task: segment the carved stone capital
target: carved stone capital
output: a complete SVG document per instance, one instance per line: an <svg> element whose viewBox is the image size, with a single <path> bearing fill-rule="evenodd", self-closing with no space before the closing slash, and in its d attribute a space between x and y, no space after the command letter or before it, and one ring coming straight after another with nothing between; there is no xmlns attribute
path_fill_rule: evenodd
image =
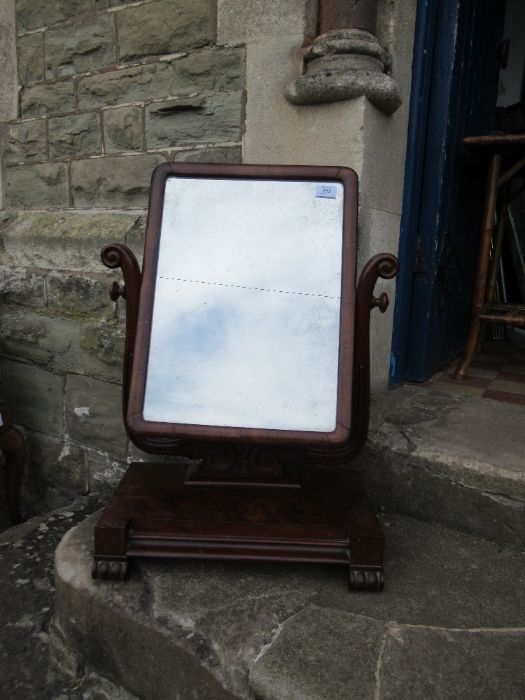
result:
<svg viewBox="0 0 525 700"><path fill-rule="evenodd" d="M375 36L366 31L357 29L341 29L329 32L316 38L304 55L305 73L288 85L285 92L287 99L294 104L310 104L345 100L364 95L377 107L387 114L392 114L400 105L402 100L400 87L396 81L384 72L390 65L390 56L380 45Z"/></svg>

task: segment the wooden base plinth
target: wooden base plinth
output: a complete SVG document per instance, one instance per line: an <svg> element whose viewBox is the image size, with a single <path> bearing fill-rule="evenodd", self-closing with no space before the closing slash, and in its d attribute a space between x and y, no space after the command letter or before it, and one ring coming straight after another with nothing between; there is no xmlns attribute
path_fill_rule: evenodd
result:
<svg viewBox="0 0 525 700"><path fill-rule="evenodd" d="M326 473L305 473L301 484L286 480L209 475L201 474L185 481L178 468L168 464L132 463L112 499L103 512L95 528L94 578L122 580L127 576L129 558L228 559L271 562L295 562L344 565L348 572L349 587L354 590L382 590L384 535L366 494L359 473L351 472L339 477L330 474L330 487L326 487Z"/></svg>

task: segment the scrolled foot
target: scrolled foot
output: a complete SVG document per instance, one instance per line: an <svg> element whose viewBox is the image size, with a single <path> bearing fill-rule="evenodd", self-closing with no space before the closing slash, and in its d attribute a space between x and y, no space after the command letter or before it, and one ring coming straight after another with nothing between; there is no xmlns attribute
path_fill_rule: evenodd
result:
<svg viewBox="0 0 525 700"><path fill-rule="evenodd" d="M384 586L384 579L383 570L378 568L368 568L350 567L348 574L348 586L350 590L359 591L372 591L379 592L383 590Z"/></svg>
<svg viewBox="0 0 525 700"><path fill-rule="evenodd" d="M127 558L119 559L108 559L104 558L100 559L95 558L92 569L92 578L102 580L123 581L127 578L128 572L128 562Z"/></svg>

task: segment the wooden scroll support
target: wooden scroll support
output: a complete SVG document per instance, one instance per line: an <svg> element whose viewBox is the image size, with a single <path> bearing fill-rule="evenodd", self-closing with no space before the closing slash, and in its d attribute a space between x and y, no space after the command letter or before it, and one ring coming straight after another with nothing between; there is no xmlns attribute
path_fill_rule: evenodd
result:
<svg viewBox="0 0 525 700"><path fill-rule="evenodd" d="M23 436L13 425L11 416L7 406L4 402L0 400L0 448L4 454L5 458L5 465L6 477L5 477L8 511L10 522L14 525L22 522L22 518L20 510L20 496L25 457L25 445Z"/></svg>
<svg viewBox="0 0 525 700"><path fill-rule="evenodd" d="M247 561L302 562L344 565L347 570L350 590L382 591L384 535L357 472L331 473L328 486L325 471L314 470L315 463L342 464L354 458L363 447L367 437L369 410L369 322L371 309L377 306L383 313L388 305L387 295L372 296L377 278L390 279L397 275L398 261L393 255L374 256L363 269L357 288L354 353L351 439L347 444L333 452L310 448L276 449L254 444L197 443L166 438L132 438L145 451L161 454L180 454L203 458L203 468L186 478L174 464L132 463L109 505L104 511L95 529L95 551L93 578L123 581L127 577L129 559L134 557L165 558L235 559ZM110 268L122 267L125 289L113 283L111 297L124 296L127 304L123 398L124 420L126 424L129 383L137 325L141 272L133 254L126 246L110 245L102 250L102 260ZM300 467L301 481L290 478L290 467Z"/></svg>

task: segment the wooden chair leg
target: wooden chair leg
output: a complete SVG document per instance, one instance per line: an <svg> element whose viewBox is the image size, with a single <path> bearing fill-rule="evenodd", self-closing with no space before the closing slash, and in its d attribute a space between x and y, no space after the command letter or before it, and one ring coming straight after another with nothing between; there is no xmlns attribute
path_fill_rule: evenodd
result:
<svg viewBox="0 0 525 700"><path fill-rule="evenodd" d="M496 153L492 158L488 174L484 215L481 236L471 319L465 350L454 375L457 380L464 377L476 351L480 335L481 323L479 317L485 303L489 271L490 253L490 244L494 229L494 223L496 208L498 180L501 168L501 155Z"/></svg>

